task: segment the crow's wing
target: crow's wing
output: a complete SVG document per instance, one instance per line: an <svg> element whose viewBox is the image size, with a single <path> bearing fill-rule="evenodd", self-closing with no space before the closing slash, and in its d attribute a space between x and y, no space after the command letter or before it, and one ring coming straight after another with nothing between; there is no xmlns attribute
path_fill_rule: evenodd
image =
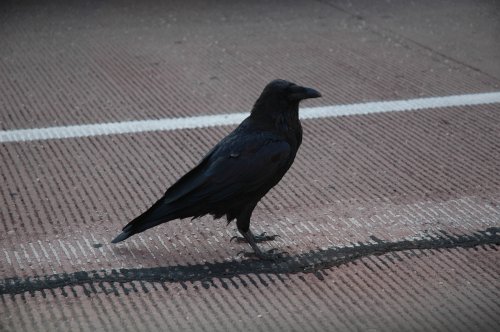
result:
<svg viewBox="0 0 500 332"><path fill-rule="evenodd" d="M291 158L293 158L291 146L285 141L273 135L260 135L228 136L209 152L197 166L180 179L166 191L165 195L148 210L125 226L123 230L128 236L172 219L196 216L211 205L222 203L229 198L239 196L249 195L261 192L264 193L277 183L289 167ZM120 241L127 237L114 239Z"/></svg>
<svg viewBox="0 0 500 332"><path fill-rule="evenodd" d="M191 188L182 196L171 196L182 200L186 203L195 203L203 201L208 204L214 204L232 197L268 190L280 179L288 168L291 155L291 146L285 141L280 139L267 137L263 139L259 137L247 139L243 142L235 142L238 144L227 144L213 152L204 168L202 166L195 176L191 176ZM174 202L170 198L166 202Z"/></svg>

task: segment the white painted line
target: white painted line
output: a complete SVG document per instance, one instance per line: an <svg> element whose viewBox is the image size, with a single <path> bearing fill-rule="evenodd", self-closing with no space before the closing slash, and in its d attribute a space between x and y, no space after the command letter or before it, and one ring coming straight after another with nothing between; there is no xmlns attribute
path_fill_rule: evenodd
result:
<svg viewBox="0 0 500 332"><path fill-rule="evenodd" d="M177 118L169 118L153 120L144 120L97 124L79 125L54 127L0 131L0 142L12 142L94 136L103 135L132 133L152 131L163 131L239 124L250 113L232 113L230 114L223 114ZM397 111L405 111L445 107L466 106L485 104L500 103L500 92L492 92L488 93L470 94L402 100L372 102L344 105L338 105L309 108L302 108L300 112L301 119L310 119Z"/></svg>
<svg viewBox="0 0 500 332"><path fill-rule="evenodd" d="M346 105L341 105L318 107L301 110L301 119L307 119L354 115L377 113L396 111L407 111L423 109L464 106L468 106L485 104L500 103L500 92L492 92L490 93L471 94L424 98L403 100L372 102Z"/></svg>

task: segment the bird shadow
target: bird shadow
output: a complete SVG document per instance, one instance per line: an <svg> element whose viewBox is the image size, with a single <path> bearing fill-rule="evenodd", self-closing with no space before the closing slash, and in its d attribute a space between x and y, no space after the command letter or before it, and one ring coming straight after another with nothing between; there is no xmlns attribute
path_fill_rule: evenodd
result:
<svg viewBox="0 0 500 332"><path fill-rule="evenodd" d="M249 259L241 261L236 260L221 262L142 268L82 271L24 278L17 277L0 280L0 295L7 294L13 295L28 292L32 294L40 290L45 297L45 291L66 287L83 286L85 294L89 295L96 292L114 293L119 294L116 284L120 285L124 293L143 291L148 292L147 283L158 283L166 287L164 283L178 282L186 289L189 283L200 282L203 288L218 287L214 281L218 279L223 288L229 287L232 278L247 275L257 276L263 285L267 283L259 276L267 274L272 274L278 276L300 273L314 273L319 279L323 278L321 272L327 269L355 262L364 257L381 255L403 251L410 253L414 250L462 248L472 248L480 246L500 245L500 227L491 227L474 233L462 235L453 234L443 231L418 239L409 239L391 242L381 240L371 235L369 243L352 243L348 246L330 248L314 250L295 255L286 255L276 260L263 260ZM112 284L111 288L103 286ZM138 288L133 282L137 282ZM131 288L124 285L132 285Z"/></svg>

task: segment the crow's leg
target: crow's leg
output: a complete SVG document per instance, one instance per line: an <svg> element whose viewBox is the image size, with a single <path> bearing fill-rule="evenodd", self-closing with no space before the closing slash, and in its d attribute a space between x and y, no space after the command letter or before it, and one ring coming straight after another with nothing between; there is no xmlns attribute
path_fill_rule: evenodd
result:
<svg viewBox="0 0 500 332"><path fill-rule="evenodd" d="M279 235L268 235L266 234L268 233L264 232L259 235L253 235L254 241L256 243L264 242L269 241L275 240ZM231 241L235 240L239 243L248 242L248 240L244 237L234 236L229 240Z"/></svg>
<svg viewBox="0 0 500 332"><path fill-rule="evenodd" d="M249 229L247 231L243 231L239 230L241 234L242 234L244 238L250 245L254 251L255 255L260 258L266 260L274 260L280 256L272 253L277 249L272 249L266 252L263 252L257 245L255 239L255 237Z"/></svg>
<svg viewBox="0 0 500 332"><path fill-rule="evenodd" d="M241 210L240 210L236 218L237 220L237 226L238 230L243 237L250 245L254 251L256 256L262 259L275 259L277 256L270 253L275 249L263 253L257 245L258 240L262 240L263 237L267 238L265 234L261 234L261 236L256 238L252 233L249 228L250 224L250 218L253 211L257 203L257 202L246 204ZM275 238L270 236L269 239L270 240Z"/></svg>

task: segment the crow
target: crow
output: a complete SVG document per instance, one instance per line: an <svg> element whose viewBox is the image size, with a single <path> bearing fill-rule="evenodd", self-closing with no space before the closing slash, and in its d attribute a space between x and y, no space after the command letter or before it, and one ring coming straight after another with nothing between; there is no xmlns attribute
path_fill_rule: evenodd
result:
<svg viewBox="0 0 500 332"><path fill-rule="evenodd" d="M244 240L250 244L256 256L262 259L273 259L274 255L270 252L262 252L256 242L271 240L276 236L253 235L249 227L252 213L257 204L266 193L280 181L292 164L302 140L302 129L299 117L299 102L304 99L321 97L320 93L314 89L300 86L285 80L277 79L268 83L255 103L250 114L238 127L211 149L199 163L170 187L161 198L146 211L127 224L122 231L111 243L117 243L155 226L175 219L194 218L209 214L217 219L226 216L228 224L236 218L237 227Z"/></svg>

